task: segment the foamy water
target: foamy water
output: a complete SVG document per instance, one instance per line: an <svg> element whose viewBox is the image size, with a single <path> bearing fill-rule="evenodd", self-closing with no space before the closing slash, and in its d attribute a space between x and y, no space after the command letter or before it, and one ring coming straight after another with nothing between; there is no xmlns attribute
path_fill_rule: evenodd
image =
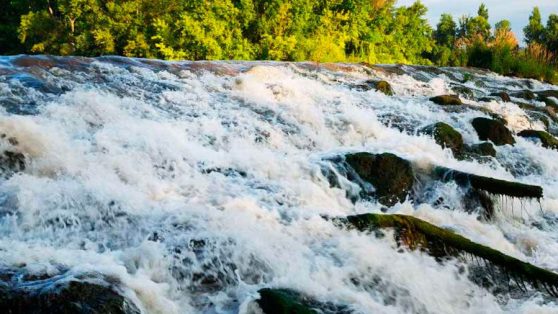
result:
<svg viewBox="0 0 558 314"><path fill-rule="evenodd" d="M411 161L418 170L439 165L487 176L540 185L545 189L541 202L500 198L494 222L479 221L478 214L465 212L456 183L439 183L433 194L419 202L410 200L389 209L390 213L411 214L518 258L553 271L558 271L558 163L558 152L544 148L538 143L516 136L517 145L497 147L497 157L486 162L458 161L426 135L416 135L419 128L442 120L460 131L467 145L480 142L469 120L486 114L474 108L486 108L505 117L511 130L544 129L542 122L533 120L513 103L465 101L469 109L451 113L429 101L428 97L451 93L452 84L464 77L459 69L446 69L439 75L405 66L401 75L357 65L323 65L287 63L165 62L120 58L85 58L1 57L0 64L0 134L7 134L0 147L26 155L26 170L0 182L0 262L7 267L27 267L30 271L53 275L67 269L72 274L95 272L118 279L124 294L146 313L257 313L253 301L263 287L292 288L319 300L349 305L355 313L558 313L558 305L536 292L521 298L496 295L470 281L460 262L439 263L421 252L399 252L393 237L380 238L338 228L320 217L380 212L382 205L368 201L351 202L342 189L331 187L321 171L325 158L353 151L391 152ZM475 78L485 84L464 83L478 94L489 94L492 90L554 89L539 82L506 78L487 73L476 73ZM375 91L360 91L353 87L368 79L389 80L397 96L390 97ZM441 196L445 204L431 205ZM6 138L18 139L15 146Z"/></svg>

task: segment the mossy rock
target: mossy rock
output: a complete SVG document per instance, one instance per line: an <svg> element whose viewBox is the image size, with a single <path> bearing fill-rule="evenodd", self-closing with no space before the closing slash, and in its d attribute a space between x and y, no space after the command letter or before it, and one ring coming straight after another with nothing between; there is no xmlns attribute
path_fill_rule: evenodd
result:
<svg viewBox="0 0 558 314"><path fill-rule="evenodd" d="M541 186L531 185L521 183L497 179L476 175L442 167L435 167L433 172L434 176L439 178L443 181L453 181L462 186L485 191L492 194L505 195L512 197L523 198L534 198L539 199L543 197L543 190Z"/></svg>
<svg viewBox="0 0 558 314"><path fill-rule="evenodd" d="M537 100L544 102L547 106L558 107L558 90L546 90L548 91L543 91L537 92Z"/></svg>
<svg viewBox="0 0 558 314"><path fill-rule="evenodd" d="M430 101L434 102L436 104L443 106L455 106L462 105L462 102L458 95L441 95L430 98Z"/></svg>
<svg viewBox="0 0 558 314"><path fill-rule="evenodd" d="M419 132L425 134L432 136L439 145L445 148L451 149L454 154L457 155L461 153L464 145L462 135L451 126L443 122L439 122L425 127Z"/></svg>
<svg viewBox="0 0 558 314"><path fill-rule="evenodd" d="M547 132L538 130L524 130L518 133L518 135L522 137L531 138L536 138L540 140L543 147L551 149L558 150L558 140L553 136Z"/></svg>
<svg viewBox="0 0 558 314"><path fill-rule="evenodd" d="M527 100L535 100L536 98L536 96L532 91L528 90L521 90L523 91L518 91L511 93L511 97L512 96L516 98L521 98Z"/></svg>
<svg viewBox="0 0 558 314"><path fill-rule="evenodd" d="M374 80L368 80L362 84L360 84L355 86L358 90L363 91L375 90L383 93L389 96L393 96L394 94L393 90L391 86L387 81L383 80L378 81Z"/></svg>
<svg viewBox="0 0 558 314"><path fill-rule="evenodd" d="M489 140L493 142L497 146L509 144L512 145L516 143L511 132L506 127L502 122L496 120L480 117L473 119L472 124L478 135L480 139L484 141Z"/></svg>
<svg viewBox="0 0 558 314"><path fill-rule="evenodd" d="M387 153L379 154L363 153L348 154L344 157L346 161L362 179L370 183L374 186L375 190L374 196L378 199L378 202L387 206L392 206L398 202L403 202L412 190L415 178L413 168L409 162L393 154Z"/></svg>
<svg viewBox="0 0 558 314"><path fill-rule="evenodd" d="M259 306L265 314L334 314L347 314L352 313L347 306L334 304L330 302L319 302L299 292L289 289L277 289L266 288L259 290L260 297L257 301Z"/></svg>
<svg viewBox="0 0 558 314"><path fill-rule="evenodd" d="M452 87L452 90L458 94L468 99L472 99L476 96L475 95L474 91L470 88L466 86L460 85L456 85Z"/></svg>
<svg viewBox="0 0 558 314"><path fill-rule="evenodd" d="M292 290L286 289L272 289L267 288L259 290L260 298L256 301L265 314L317 314L318 312L303 304L306 303L302 295Z"/></svg>
<svg viewBox="0 0 558 314"><path fill-rule="evenodd" d="M375 83L375 89L389 96L393 96L394 94L393 90L391 86L387 81L382 80Z"/></svg>
<svg viewBox="0 0 558 314"><path fill-rule="evenodd" d="M102 314L139 314L140 312L135 305L119 294L115 288L101 278L94 278L91 282L72 280L68 281L55 277L22 275L22 272L4 270L0 277L0 307L4 313L34 313L38 314L57 313L79 313Z"/></svg>
<svg viewBox="0 0 558 314"><path fill-rule="evenodd" d="M492 93L491 96L495 96L500 97L501 100L505 102L511 102L511 100L510 95L506 92L505 92L501 91L503 92Z"/></svg>
<svg viewBox="0 0 558 314"><path fill-rule="evenodd" d="M364 232L375 232L382 229L391 228L395 229L396 239L400 245L404 245L411 249L420 249L437 258L443 258L448 256L471 255L484 260L489 267L497 267L506 273L517 282L527 282L540 291L545 291L554 296L558 296L558 274L538 267L502 253L489 247L474 242L449 230L443 229L432 224L412 216L402 215L364 214L333 220L336 225L349 227ZM490 276L490 272L485 272L486 276Z"/></svg>
<svg viewBox="0 0 558 314"><path fill-rule="evenodd" d="M466 150L467 152L480 156L486 156L495 157L496 155L496 151L492 143L488 142L482 142L484 143L475 144L467 147Z"/></svg>

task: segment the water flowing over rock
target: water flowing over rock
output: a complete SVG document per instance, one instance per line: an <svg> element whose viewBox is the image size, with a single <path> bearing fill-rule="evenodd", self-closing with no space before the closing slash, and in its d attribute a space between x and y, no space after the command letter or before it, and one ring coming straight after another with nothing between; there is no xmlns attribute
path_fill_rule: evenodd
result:
<svg viewBox="0 0 558 314"><path fill-rule="evenodd" d="M555 282L558 229L558 153L549 137L558 135L556 87L533 80L511 78L476 69L399 65L333 64L307 62L167 61L109 56L95 57L0 56L0 313L38 312L137 313L281 313L292 311L315 313L521 313L556 312ZM361 231L331 223L361 214L377 217L405 217L385 228ZM470 122L483 118L480 129Z"/></svg>

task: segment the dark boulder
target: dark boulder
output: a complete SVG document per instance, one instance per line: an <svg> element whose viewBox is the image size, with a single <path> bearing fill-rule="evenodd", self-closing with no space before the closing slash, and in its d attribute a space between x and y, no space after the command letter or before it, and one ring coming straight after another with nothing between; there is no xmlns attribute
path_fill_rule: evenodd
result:
<svg viewBox="0 0 558 314"><path fill-rule="evenodd" d="M403 202L412 190L415 176L411 163L393 154L387 153L380 154L362 153L349 154L344 157L348 164L358 175L362 179L372 184L375 189L374 195L378 200L378 202L387 206L392 206L398 202Z"/></svg>
<svg viewBox="0 0 558 314"><path fill-rule="evenodd" d="M441 95L430 98L430 101L442 106L453 106L462 105L462 102L458 95Z"/></svg>
<svg viewBox="0 0 558 314"><path fill-rule="evenodd" d="M443 122L439 122L434 124L433 124L426 127L421 130L420 133L425 134L432 136L439 145L445 148L450 148L455 155L460 154L463 149L463 140L462 135L449 125Z"/></svg>
<svg viewBox="0 0 558 314"><path fill-rule="evenodd" d="M36 314L59 313L80 313L99 314L103 313L116 314L123 314L140 313L136 306L118 293L116 287L107 280L97 277L81 280L74 278L70 279L64 275L54 277L44 276L31 276L20 271L3 270L0 279L0 307L3 313L32 313Z"/></svg>
<svg viewBox="0 0 558 314"><path fill-rule="evenodd" d="M553 136L547 132L543 131L535 130L524 130L518 133L518 135L522 137L531 138L536 138L540 140L542 144L543 147L551 149L558 150L558 140Z"/></svg>
<svg viewBox="0 0 558 314"><path fill-rule="evenodd" d="M480 139L484 141L489 140L493 142L497 146L509 144L514 145L515 141L511 132L506 127L502 122L496 120L480 117L473 119L472 124L478 135Z"/></svg>

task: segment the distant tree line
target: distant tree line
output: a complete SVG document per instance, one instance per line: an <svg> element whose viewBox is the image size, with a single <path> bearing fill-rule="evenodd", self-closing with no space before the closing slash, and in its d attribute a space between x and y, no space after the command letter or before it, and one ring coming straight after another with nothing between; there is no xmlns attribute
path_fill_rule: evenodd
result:
<svg viewBox="0 0 558 314"><path fill-rule="evenodd" d="M551 14L546 25L542 24L540 12L535 8L525 29L527 48L521 50L507 20L498 22L493 29L488 21L489 12L484 4L480 6L477 17L463 16L456 23L451 15L443 14L435 30L430 26L425 17L427 8L418 1L410 6L397 7L396 0L5 0L0 3L0 54L26 53L87 56L112 55L168 59L236 59L251 60L258 59L295 61L308 60L324 62L342 61L350 62L434 64L441 65L486 67L502 73L528 76L550 80L557 62L558 48L558 15Z"/></svg>

